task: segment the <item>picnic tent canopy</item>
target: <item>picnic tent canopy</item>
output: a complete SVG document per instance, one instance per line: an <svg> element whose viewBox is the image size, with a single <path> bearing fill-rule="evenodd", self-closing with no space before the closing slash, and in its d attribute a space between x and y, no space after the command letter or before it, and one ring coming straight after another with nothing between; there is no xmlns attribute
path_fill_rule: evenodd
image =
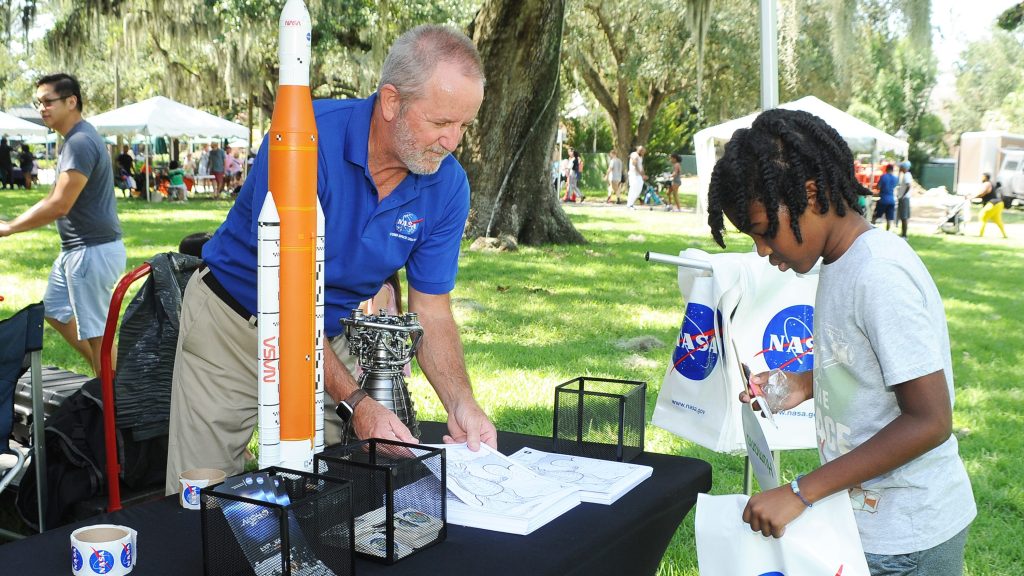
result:
<svg viewBox="0 0 1024 576"><path fill-rule="evenodd" d="M46 136L49 131L45 126L41 126L7 113L0 111L0 135L37 136Z"/></svg>
<svg viewBox="0 0 1024 576"><path fill-rule="evenodd" d="M193 137L217 137L248 138L249 130L243 126L162 96L156 96L143 101L128 105L88 118L99 133L106 135L130 135L141 134L151 138L161 136L172 138ZM150 171L146 170L146 188L147 200L150 195L149 178ZM146 154L147 167L152 155Z"/></svg>
<svg viewBox="0 0 1024 576"><path fill-rule="evenodd" d="M889 134L813 96L807 96L800 99L779 105L779 108L805 111L817 116L836 129L839 134L845 139L853 152L871 152L874 158L881 151L891 151L905 158L908 150L907 142ZM716 144L727 142L736 130L750 127L759 112L751 114L700 130L694 135L694 140L698 177L698 213L704 221L706 215L706 202L711 175L716 161Z"/></svg>
<svg viewBox="0 0 1024 576"><path fill-rule="evenodd" d="M189 137L223 137L248 138L248 131L246 127L164 97L158 96L90 117L88 121L103 135L129 135L141 134L149 136L162 136L174 138Z"/></svg>

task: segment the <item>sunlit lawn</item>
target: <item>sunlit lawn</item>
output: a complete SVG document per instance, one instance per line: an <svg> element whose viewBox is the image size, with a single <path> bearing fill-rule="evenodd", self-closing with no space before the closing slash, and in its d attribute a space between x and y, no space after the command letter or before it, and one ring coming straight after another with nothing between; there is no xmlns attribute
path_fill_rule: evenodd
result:
<svg viewBox="0 0 1024 576"><path fill-rule="evenodd" d="M644 262L644 251L675 253L686 247L716 249L687 214L605 207L570 206L566 211L590 243L580 246L523 247L517 252L496 254L463 251L458 286L453 295L471 376L479 399L500 429L549 436L554 385L584 374L648 381L648 411L650 415L679 325L682 309L673 268ZM958 394L954 426L962 434L961 451L973 481L980 514L971 531L966 557L970 576L1017 574L1023 562L1020 530L1024 525L1024 490L1020 481L1024 401L1020 367L1024 362L1020 283L1024 276L1023 242L999 240L990 230L990 238L913 234L910 242L928 265L943 295L947 311ZM156 253L174 249L182 237L197 231L212 231L224 219L228 202L201 200L183 206L119 200L131 268ZM48 269L59 247L55 230L51 227L0 241L0 317L42 298ZM712 462L715 494L741 492L742 458L715 454L651 426L646 430L647 450L698 457ZM697 575L692 513L678 531L659 571L660 575ZM43 361L85 373L86 365L48 328ZM441 407L422 376L416 371L411 384L423 419L443 419ZM31 204L42 191L32 193L0 191L0 218L12 217ZM816 467L818 458L812 450L783 454L782 475L788 478ZM620 348L619 343L637 336L654 336L666 347L641 353ZM1007 211L1007 221L1021 221L1020 211ZM730 247L741 250L746 245L737 234Z"/></svg>

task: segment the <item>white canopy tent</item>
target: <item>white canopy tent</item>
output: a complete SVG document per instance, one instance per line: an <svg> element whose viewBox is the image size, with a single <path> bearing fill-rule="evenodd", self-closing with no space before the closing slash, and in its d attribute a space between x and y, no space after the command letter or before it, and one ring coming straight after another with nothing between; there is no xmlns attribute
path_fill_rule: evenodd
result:
<svg viewBox="0 0 1024 576"><path fill-rule="evenodd" d="M161 96L157 96L146 100L125 106L88 118L89 122L103 135L131 135L162 136L174 138L187 137L221 137L248 138L248 131L246 127Z"/></svg>
<svg viewBox="0 0 1024 576"><path fill-rule="evenodd" d="M45 137L49 132L48 128L33 123L22 119L10 114L0 111L0 135L16 136L41 136Z"/></svg>
<svg viewBox="0 0 1024 576"><path fill-rule="evenodd" d="M246 127L162 96L156 96L143 101L128 105L91 117L87 119L99 133L106 135L124 135L128 136L140 134L149 138L162 136L171 138L198 137L248 138L249 133ZM150 191L148 165L152 154L147 154L146 189L148 198Z"/></svg>
<svg viewBox="0 0 1024 576"><path fill-rule="evenodd" d="M871 152L874 159L880 151L891 151L905 158L908 151L908 143L877 128L813 96L809 96L779 105L780 109L803 110L821 118L838 131L854 152ZM736 130L750 127L759 112L703 129L694 135L694 144L698 176L698 187L697 210L700 221L706 221L706 203L711 174L717 160L716 145L729 141Z"/></svg>

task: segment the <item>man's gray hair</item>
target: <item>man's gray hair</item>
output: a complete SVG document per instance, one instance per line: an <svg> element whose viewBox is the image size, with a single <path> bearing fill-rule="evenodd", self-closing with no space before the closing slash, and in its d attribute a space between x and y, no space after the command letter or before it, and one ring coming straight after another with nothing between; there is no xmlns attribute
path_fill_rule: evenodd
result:
<svg viewBox="0 0 1024 576"><path fill-rule="evenodd" d="M408 102L422 97L425 85L440 61L457 64L464 75L484 81L483 67L479 54L471 40L463 33L450 27L435 25L420 25L404 33L393 43L383 65L378 90L386 84L394 85L403 101Z"/></svg>

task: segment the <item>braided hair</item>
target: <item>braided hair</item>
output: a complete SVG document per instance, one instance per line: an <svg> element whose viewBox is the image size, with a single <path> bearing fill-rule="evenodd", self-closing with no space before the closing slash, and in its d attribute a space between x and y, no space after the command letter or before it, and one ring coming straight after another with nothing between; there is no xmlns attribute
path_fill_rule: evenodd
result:
<svg viewBox="0 0 1024 576"><path fill-rule="evenodd" d="M723 156L715 165L709 188L708 223L717 244L724 248L724 216L726 212L741 231L750 229L749 208L754 201L764 204L769 221L765 236L774 237L779 227L778 210L784 204L791 215L790 226L798 243L803 241L797 219L808 207L806 182L813 180L817 188L817 205L820 213L825 215L834 204L837 215L843 216L849 208L863 215L857 196L870 194L856 179L852 153L838 132L818 117L803 111L772 109L759 114L749 129L737 130L727 145Z"/></svg>

